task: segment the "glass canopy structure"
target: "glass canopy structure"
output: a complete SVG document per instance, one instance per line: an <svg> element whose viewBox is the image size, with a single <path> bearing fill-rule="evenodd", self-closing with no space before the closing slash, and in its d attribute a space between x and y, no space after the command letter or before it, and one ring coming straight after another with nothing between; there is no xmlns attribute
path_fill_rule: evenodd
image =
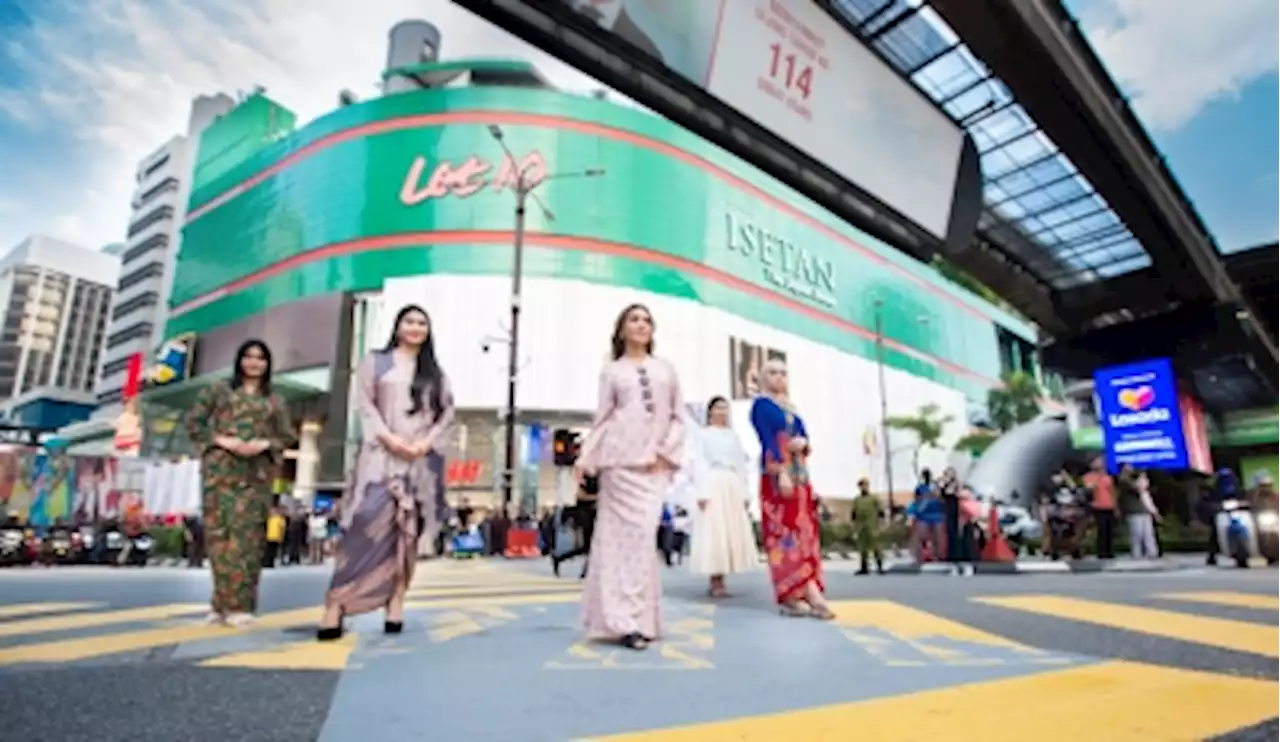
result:
<svg viewBox="0 0 1280 742"><path fill-rule="evenodd" d="M984 237L1056 290L1063 290L1098 282L1150 266L1152 261L1140 243L1090 183L1020 105L1001 81L977 59L925 0L827 0L830 7L847 22L857 36L938 105L969 133L978 149L984 181L984 209L978 225Z"/></svg>

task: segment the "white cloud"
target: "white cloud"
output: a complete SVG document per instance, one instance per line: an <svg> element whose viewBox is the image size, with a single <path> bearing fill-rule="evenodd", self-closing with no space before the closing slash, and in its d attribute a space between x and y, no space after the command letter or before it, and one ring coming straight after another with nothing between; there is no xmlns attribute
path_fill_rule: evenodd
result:
<svg viewBox="0 0 1280 742"><path fill-rule="evenodd" d="M26 77L22 89L0 89L0 115L19 125L27 123L33 133L67 131L76 144L77 157L67 155L68 167L41 190L31 179L12 192L0 191L0 201L26 201L21 218L0 220L0 248L15 243L28 233L43 232L93 247L123 239L137 161L186 128L190 100L197 95L265 87L270 97L295 112L304 123L335 108L339 90L350 89L362 97L373 96L385 59L388 31L399 20L421 18L435 23L443 33L442 58L496 56L528 58L559 88L582 92L602 87L586 76L445 0L251 0L246 3L193 3L189 0L90 0L73 15L37 22L24 41L7 44L8 57ZM42 163L25 163L35 173Z"/></svg>
<svg viewBox="0 0 1280 742"><path fill-rule="evenodd" d="M1217 3L1200 0L1109 0L1109 7L1087 9L1083 22L1088 38L1122 88L1134 97L1134 104L1143 121L1156 130L1176 130L1217 98L1236 95L1248 83L1280 68L1276 50L1280 42L1280 5L1274 0L1226 0Z"/></svg>

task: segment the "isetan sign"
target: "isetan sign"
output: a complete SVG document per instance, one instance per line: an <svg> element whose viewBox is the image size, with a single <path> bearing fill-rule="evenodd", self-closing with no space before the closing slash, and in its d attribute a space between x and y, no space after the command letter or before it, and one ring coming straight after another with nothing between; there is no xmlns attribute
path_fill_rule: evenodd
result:
<svg viewBox="0 0 1280 742"><path fill-rule="evenodd" d="M730 211L725 214L727 244L730 250L759 264L764 278L769 284L792 295L809 300L826 307L834 307L837 303L835 295L835 273L833 263L816 255L782 236L757 224L744 216Z"/></svg>

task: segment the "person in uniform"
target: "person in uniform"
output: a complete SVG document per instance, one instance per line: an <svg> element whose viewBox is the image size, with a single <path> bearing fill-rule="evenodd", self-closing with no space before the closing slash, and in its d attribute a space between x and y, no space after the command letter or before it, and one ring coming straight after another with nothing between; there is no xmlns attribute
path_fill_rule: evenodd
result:
<svg viewBox="0 0 1280 742"><path fill-rule="evenodd" d="M880 540L880 523L883 513L879 500L871 493L869 480L864 477L857 484L859 494L853 501L854 539L860 558L860 567L858 574L868 574L872 557L876 565L877 573L884 574L883 555Z"/></svg>

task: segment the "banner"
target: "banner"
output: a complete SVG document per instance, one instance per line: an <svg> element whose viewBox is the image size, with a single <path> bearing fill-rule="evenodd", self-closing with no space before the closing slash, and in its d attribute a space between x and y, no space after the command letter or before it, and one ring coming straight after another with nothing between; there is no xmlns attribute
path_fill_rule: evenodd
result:
<svg viewBox="0 0 1280 742"><path fill-rule="evenodd" d="M1175 377L1171 362L1167 359L1154 359L1097 370L1094 375L1096 396L1108 471L1117 472L1125 463L1139 468L1180 470L1189 467L1188 455Z"/></svg>

